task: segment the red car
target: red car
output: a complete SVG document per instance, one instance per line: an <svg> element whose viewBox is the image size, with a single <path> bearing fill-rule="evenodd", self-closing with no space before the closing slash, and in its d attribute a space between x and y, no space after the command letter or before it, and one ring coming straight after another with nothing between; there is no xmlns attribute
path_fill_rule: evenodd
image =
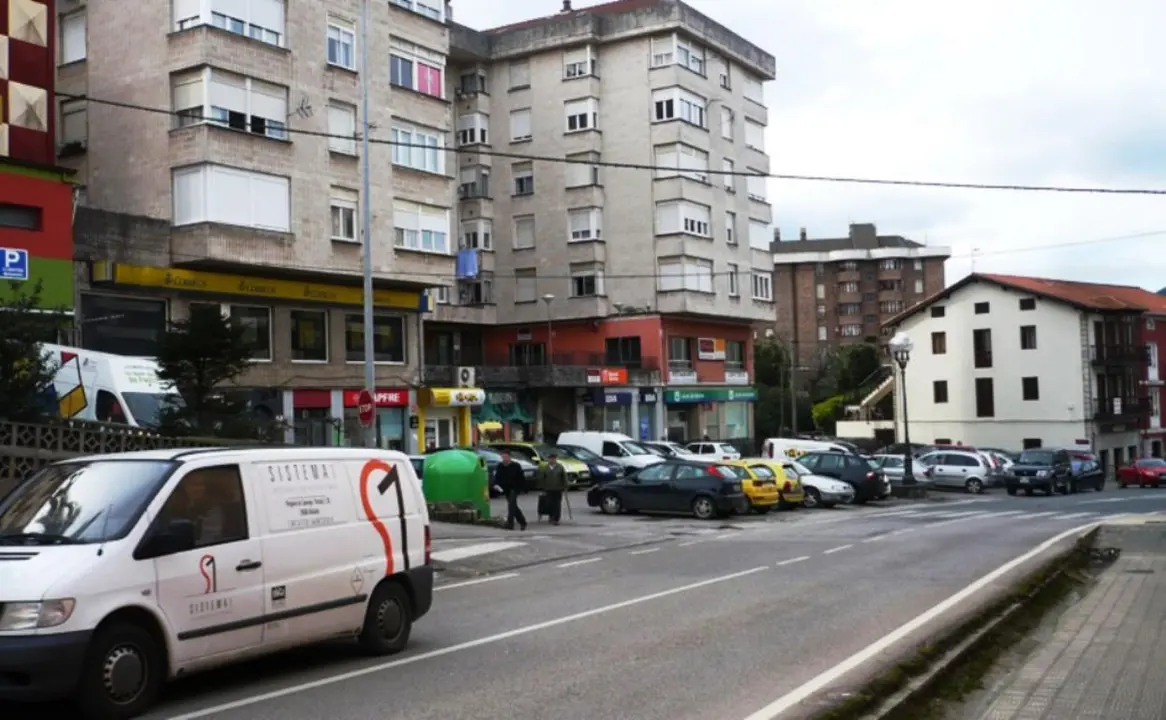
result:
<svg viewBox="0 0 1166 720"><path fill-rule="evenodd" d="M1124 488L1132 486L1149 487L1159 488L1166 483L1166 460L1158 458L1145 458L1137 460L1133 465L1120 468L1118 472L1118 480L1119 488Z"/></svg>

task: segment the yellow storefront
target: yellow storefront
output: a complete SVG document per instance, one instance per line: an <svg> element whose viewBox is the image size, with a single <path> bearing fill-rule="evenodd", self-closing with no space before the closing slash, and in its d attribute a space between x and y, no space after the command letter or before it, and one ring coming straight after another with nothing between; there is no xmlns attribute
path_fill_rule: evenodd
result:
<svg viewBox="0 0 1166 720"><path fill-rule="evenodd" d="M419 390L417 416L418 447L426 449L471 446L473 439L473 431L471 419L472 408L480 406L487 400L484 389L470 388L434 388Z"/></svg>

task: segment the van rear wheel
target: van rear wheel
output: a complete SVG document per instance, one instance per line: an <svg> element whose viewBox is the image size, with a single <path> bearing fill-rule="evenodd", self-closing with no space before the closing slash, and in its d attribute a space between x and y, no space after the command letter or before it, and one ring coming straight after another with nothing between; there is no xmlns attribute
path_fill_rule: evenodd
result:
<svg viewBox="0 0 1166 720"><path fill-rule="evenodd" d="M97 631L92 640L85 660L75 702L81 716L95 720L121 720L136 717L147 711L156 701L164 684L166 672L161 648L151 633L140 625L116 620Z"/></svg>
<svg viewBox="0 0 1166 720"><path fill-rule="evenodd" d="M378 585L371 598L367 607L364 623L359 639L360 645L365 652L375 656L381 656L399 653L406 648L411 633L412 623L412 604L406 590L400 583L390 580L384 580Z"/></svg>

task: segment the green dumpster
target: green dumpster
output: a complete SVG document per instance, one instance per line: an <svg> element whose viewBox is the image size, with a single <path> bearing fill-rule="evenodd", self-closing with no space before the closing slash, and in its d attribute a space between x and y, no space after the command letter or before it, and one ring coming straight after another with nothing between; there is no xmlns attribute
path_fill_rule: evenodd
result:
<svg viewBox="0 0 1166 720"><path fill-rule="evenodd" d="M484 459L475 452L457 449L451 449L430 454L425 457L423 469L423 487L427 503L447 502L472 505L479 513L481 518L488 519L490 515L488 473Z"/></svg>

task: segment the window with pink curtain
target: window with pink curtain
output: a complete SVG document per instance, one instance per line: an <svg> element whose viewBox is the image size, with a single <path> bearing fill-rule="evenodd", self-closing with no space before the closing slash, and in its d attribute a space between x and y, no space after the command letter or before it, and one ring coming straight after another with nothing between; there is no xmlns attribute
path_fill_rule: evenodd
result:
<svg viewBox="0 0 1166 720"><path fill-rule="evenodd" d="M443 97L443 86L442 69L432 67L421 63L417 63L418 91L438 98Z"/></svg>

